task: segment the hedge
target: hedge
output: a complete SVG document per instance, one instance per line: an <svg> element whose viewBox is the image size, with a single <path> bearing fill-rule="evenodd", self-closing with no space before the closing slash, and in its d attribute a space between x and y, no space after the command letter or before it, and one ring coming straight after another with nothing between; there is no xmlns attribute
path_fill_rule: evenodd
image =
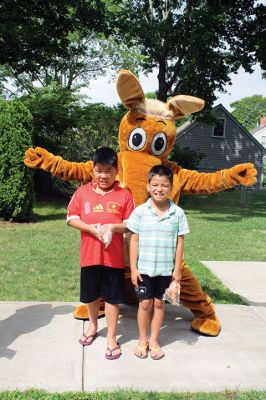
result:
<svg viewBox="0 0 266 400"><path fill-rule="evenodd" d="M6 220L14 219L19 221L28 220L32 210L34 195L33 178L32 173L23 163L24 155L26 149L32 146L32 117L28 109L18 100L11 101L0 99L0 217Z"/></svg>

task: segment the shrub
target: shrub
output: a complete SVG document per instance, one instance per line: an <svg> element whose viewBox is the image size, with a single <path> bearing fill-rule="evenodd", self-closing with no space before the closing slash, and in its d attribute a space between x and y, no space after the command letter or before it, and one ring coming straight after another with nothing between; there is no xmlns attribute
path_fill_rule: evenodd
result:
<svg viewBox="0 0 266 400"><path fill-rule="evenodd" d="M31 133L32 131L32 118L28 109L18 100L8 101L0 99L0 192L0 216L6 220L12 219L19 220L28 220L32 209L34 195L32 173L29 169L24 166L23 162L25 150L32 145Z"/></svg>
<svg viewBox="0 0 266 400"><path fill-rule="evenodd" d="M194 170L198 167L201 160L205 155L187 147L182 147L177 144L175 144L173 149L169 157L170 161L172 161L184 168Z"/></svg>

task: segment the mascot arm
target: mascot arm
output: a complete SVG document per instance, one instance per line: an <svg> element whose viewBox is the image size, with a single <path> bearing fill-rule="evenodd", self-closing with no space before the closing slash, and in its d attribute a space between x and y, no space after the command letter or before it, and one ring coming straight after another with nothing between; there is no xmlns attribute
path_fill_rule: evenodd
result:
<svg viewBox="0 0 266 400"><path fill-rule="evenodd" d="M25 154L24 164L30 168L42 169L50 173L54 176L65 180L81 182L87 182L92 180L93 161L89 161L85 163L81 163L71 162L64 160L61 156L56 156L44 149L40 147L31 148L26 151Z"/></svg>
<svg viewBox="0 0 266 400"><path fill-rule="evenodd" d="M174 163L168 161L164 164L171 168L174 174L174 191L184 194L207 194L222 191L240 185L250 186L256 183L256 178L257 172L253 164L249 163L237 165L229 169L220 170L213 173L202 173L192 170L183 169Z"/></svg>

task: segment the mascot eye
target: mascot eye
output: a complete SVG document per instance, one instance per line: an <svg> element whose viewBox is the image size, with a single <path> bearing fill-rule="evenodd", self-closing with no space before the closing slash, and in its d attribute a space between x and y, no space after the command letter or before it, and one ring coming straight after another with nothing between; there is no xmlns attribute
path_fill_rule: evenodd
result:
<svg viewBox="0 0 266 400"><path fill-rule="evenodd" d="M135 128L131 133L129 137L129 147L134 150L139 150L143 148L146 142L146 133L143 129L139 127L140 128Z"/></svg>
<svg viewBox="0 0 266 400"><path fill-rule="evenodd" d="M165 150L167 145L167 140L166 135L162 132L158 132L154 137L151 144L151 150L153 154L158 156L162 154Z"/></svg>

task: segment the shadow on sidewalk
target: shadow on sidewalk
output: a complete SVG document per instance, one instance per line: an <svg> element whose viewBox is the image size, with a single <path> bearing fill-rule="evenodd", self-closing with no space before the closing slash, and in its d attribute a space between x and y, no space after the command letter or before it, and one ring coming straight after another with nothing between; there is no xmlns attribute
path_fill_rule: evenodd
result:
<svg viewBox="0 0 266 400"><path fill-rule="evenodd" d="M21 308L17 309L15 313L4 320L0 321L0 357L11 359L15 356L16 352L8 347L20 336L34 331L49 324L55 315L62 315L70 313L74 310L75 307L68 305L53 306L52 304L44 303Z"/></svg>
<svg viewBox="0 0 266 400"><path fill-rule="evenodd" d="M178 307L167 305L165 311L165 316L160 335L160 340L162 347L178 341L181 341L189 345L196 343L201 335L196 333L191 330L191 322L193 319L193 315L189 310L182 306ZM120 314L117 332L118 340L121 345L125 344L133 340L138 340L137 313L137 305L123 305L120 310ZM98 334L103 337L106 337L107 333L107 328L105 327L99 330Z"/></svg>

